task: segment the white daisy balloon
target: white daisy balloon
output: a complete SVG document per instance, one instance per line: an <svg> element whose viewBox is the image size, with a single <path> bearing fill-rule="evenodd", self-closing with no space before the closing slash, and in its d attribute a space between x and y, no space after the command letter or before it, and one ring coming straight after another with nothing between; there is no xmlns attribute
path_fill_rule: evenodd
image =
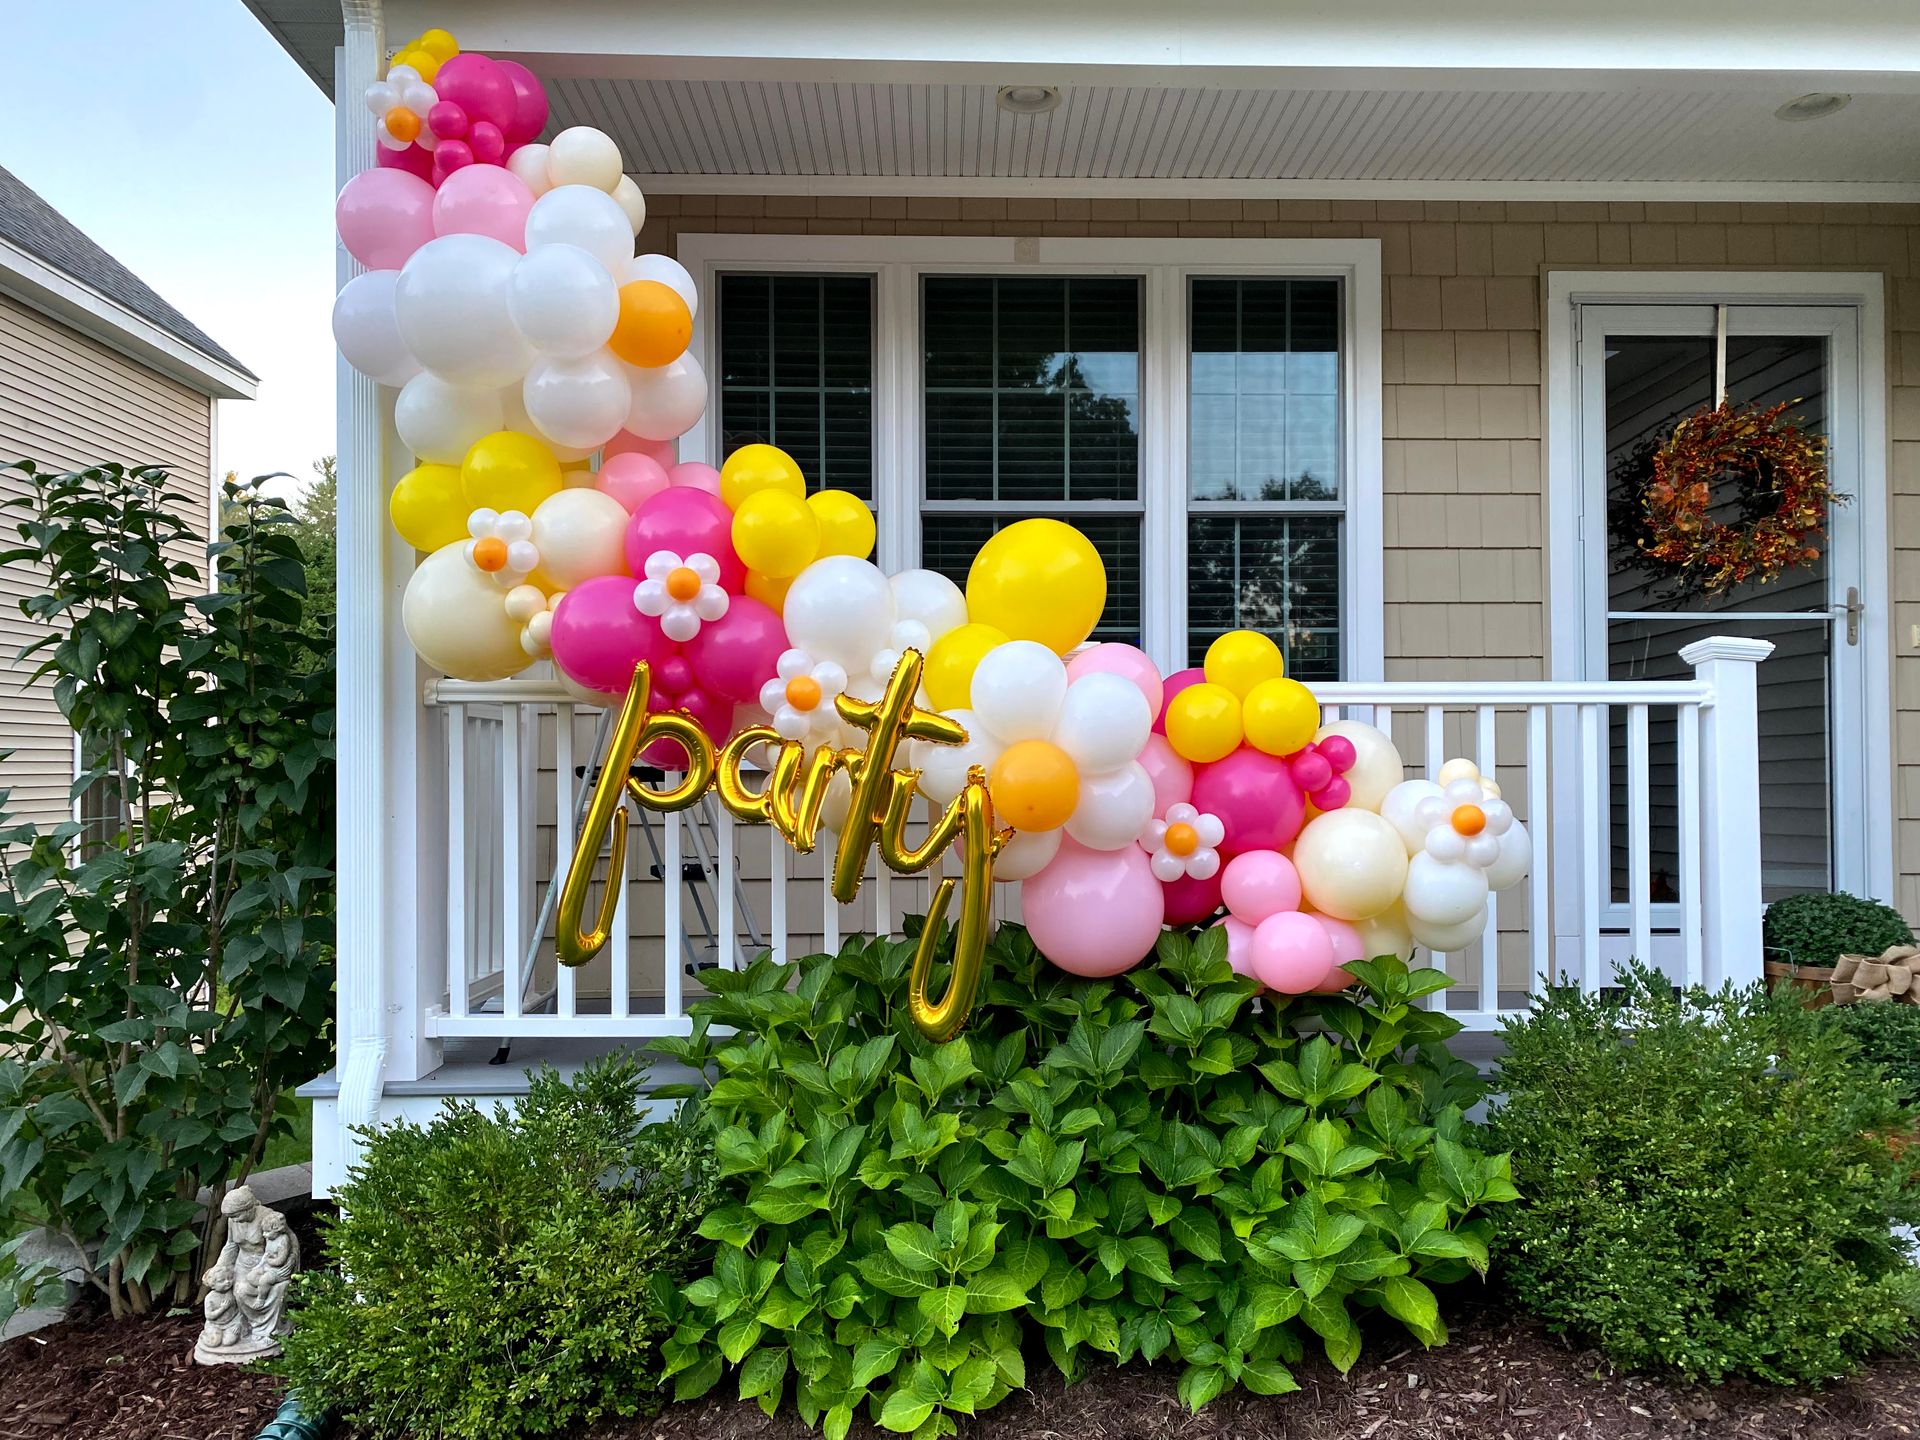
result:
<svg viewBox="0 0 1920 1440"><path fill-rule="evenodd" d="M1189 803L1179 802L1168 807L1165 818L1150 821L1139 842L1149 855L1151 868L1156 878L1166 884L1184 878L1206 880L1218 873L1221 863L1218 847L1224 840L1224 824L1216 815L1202 812Z"/></svg>
<svg viewBox="0 0 1920 1440"><path fill-rule="evenodd" d="M817 661L801 648L791 648L782 653L776 665L776 677L765 684L759 694L760 707L769 713L773 727L784 739L818 744L836 737L839 722L833 701L847 689L848 677L843 667L830 660Z"/></svg>
<svg viewBox="0 0 1920 1440"><path fill-rule="evenodd" d="M730 602L727 592L719 586L720 566L712 555L696 551L684 557L673 551L659 550L649 555L644 563L642 580L635 586L634 603L640 614L659 619L664 636L680 644L698 636L702 624L719 620L727 614Z"/></svg>
<svg viewBox="0 0 1920 1440"><path fill-rule="evenodd" d="M530 517L519 511L500 512L484 507L470 513L467 526L471 538L466 547L466 557L474 567L489 575L503 590L512 590L522 585L528 575L539 566L539 549L531 542L532 524Z"/></svg>

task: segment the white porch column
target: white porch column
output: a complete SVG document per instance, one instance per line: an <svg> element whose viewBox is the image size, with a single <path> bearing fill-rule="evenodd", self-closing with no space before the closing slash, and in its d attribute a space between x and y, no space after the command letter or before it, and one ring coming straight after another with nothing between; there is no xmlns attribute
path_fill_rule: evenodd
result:
<svg viewBox="0 0 1920 1440"><path fill-rule="evenodd" d="M1700 795L1703 843L1703 980L1710 989L1728 981L1740 986L1759 980L1762 974L1762 875L1756 666L1775 649L1770 641L1717 635L1684 647L1679 654L1713 695L1702 716Z"/></svg>

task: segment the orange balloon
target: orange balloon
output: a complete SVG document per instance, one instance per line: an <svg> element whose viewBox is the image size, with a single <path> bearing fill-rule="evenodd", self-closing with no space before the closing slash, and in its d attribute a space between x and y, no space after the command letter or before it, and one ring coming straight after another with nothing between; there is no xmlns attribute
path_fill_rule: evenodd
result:
<svg viewBox="0 0 1920 1440"><path fill-rule="evenodd" d="M396 106L386 112L384 119L388 133L398 140L405 142L410 142L417 138L421 129L421 122L419 116L405 106Z"/></svg>
<svg viewBox="0 0 1920 1440"><path fill-rule="evenodd" d="M684 354L692 335L692 315L686 303L675 290L658 281L640 280L623 285L619 291L619 317L607 345L617 357L639 368L657 368L670 364Z"/></svg>
<svg viewBox="0 0 1920 1440"><path fill-rule="evenodd" d="M1079 777L1074 762L1059 746L1044 740L1023 740L1008 747L990 770L989 789L996 820L1020 831L1046 831L1061 828L1073 814L1078 799Z"/></svg>

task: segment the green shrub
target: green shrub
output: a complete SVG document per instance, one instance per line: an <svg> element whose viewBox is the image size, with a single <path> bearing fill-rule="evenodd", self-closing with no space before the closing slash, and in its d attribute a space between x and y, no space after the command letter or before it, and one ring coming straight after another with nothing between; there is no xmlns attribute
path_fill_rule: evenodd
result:
<svg viewBox="0 0 1920 1440"><path fill-rule="evenodd" d="M1853 1371L1862 1357L1911 1333L1916 1280L1888 1229L1914 1209L1910 1170L1878 1136L1909 1119L1838 1033L1787 997L1769 997L1762 989L1674 992L1658 974L1634 966L1620 972L1618 996L1584 996L1575 988L1555 989L1504 1030L1509 1051L1498 1078L1506 1097L1489 1122L1496 1143L1509 1149L1522 1202L1503 1211L1499 1249L1502 1276L1521 1305L1559 1328L1593 1338L1617 1366L1661 1368L1712 1381L1739 1374L1782 1383L1816 1382Z"/></svg>
<svg viewBox="0 0 1920 1440"><path fill-rule="evenodd" d="M1817 1012L1820 1023L1844 1033L1854 1041L1863 1059L1876 1066L1893 1087L1900 1104L1908 1106L1920 1105L1920 1006L1890 1003L1856 1003L1827 1007Z"/></svg>
<svg viewBox="0 0 1920 1440"><path fill-rule="evenodd" d="M1804 966L1830 967L1840 954L1879 955L1890 947L1913 943L1913 931L1897 910L1875 901L1844 894L1802 894L1775 901L1766 910L1763 929L1764 945L1779 958Z"/></svg>
<svg viewBox="0 0 1920 1440"><path fill-rule="evenodd" d="M425 1128L402 1123L369 1135L363 1160L336 1195L343 1213L326 1231L326 1250L339 1271L314 1271L298 1281L296 1324L278 1368L310 1400L338 1412L369 1434L420 1437L500 1437L547 1434L609 1414L631 1415L651 1408L659 1381L667 1306L691 1267L704 1268L695 1229L713 1191L711 1152L691 1106L682 1121L646 1125L637 1112L644 1075L631 1060L617 1057L588 1067L570 1084L546 1069L513 1113L452 1102Z"/></svg>
<svg viewBox="0 0 1920 1440"><path fill-rule="evenodd" d="M694 1039L671 1047L716 1075L707 1102L724 1188L701 1233L720 1243L713 1271L688 1288L682 1322L666 1348L679 1396L701 1393L737 1364L739 1394L773 1413L791 1377L800 1415L839 1440L861 1406L885 1429L935 1437L1026 1383L1023 1337L1037 1328L1054 1363L1071 1378L1099 1357L1180 1364L1180 1397L1196 1410L1231 1384L1269 1395L1297 1388L1288 1370L1311 1331L1343 1372L1359 1358L1359 1315L1384 1311L1429 1346L1446 1338L1432 1287L1484 1269L1491 1224L1480 1208L1513 1198L1506 1160L1474 1149L1461 1111L1481 1094L1477 1075L1441 1046L1458 1023L1411 1003L1447 981L1389 958L1351 965L1369 994L1262 1007L1225 961L1223 933L1162 937L1157 961L1113 980L1079 981L1041 960L1023 929L1005 925L993 940L983 1003L959 1038L934 1046L907 1024L904 999L912 942L854 939L837 954L708 975L717 996L697 1007ZM1311 1016L1325 1022L1308 1039L1297 1025Z"/></svg>

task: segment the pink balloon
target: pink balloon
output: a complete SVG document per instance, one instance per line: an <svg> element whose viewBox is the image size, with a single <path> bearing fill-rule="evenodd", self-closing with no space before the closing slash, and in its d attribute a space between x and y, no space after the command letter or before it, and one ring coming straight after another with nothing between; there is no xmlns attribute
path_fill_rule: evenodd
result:
<svg viewBox="0 0 1920 1440"><path fill-rule="evenodd" d="M1314 988L1315 993L1328 994L1337 993L1353 983L1353 977L1340 968L1348 962L1367 958L1365 942L1356 927L1349 923L1316 913L1312 916L1327 934L1332 950L1332 958L1327 974Z"/></svg>
<svg viewBox="0 0 1920 1440"><path fill-rule="evenodd" d="M1229 914L1216 923L1224 928L1227 938L1227 961L1236 974L1257 979L1252 968L1252 943L1254 927Z"/></svg>
<svg viewBox="0 0 1920 1440"><path fill-rule="evenodd" d="M429 108L426 118L426 126L436 139L465 139L470 127L469 117L462 107L450 101L440 100Z"/></svg>
<svg viewBox="0 0 1920 1440"><path fill-rule="evenodd" d="M1162 691L1162 702L1156 713L1153 729L1157 733L1165 735L1165 707L1184 689L1204 681L1204 669L1196 667L1176 672L1164 679Z"/></svg>
<svg viewBox="0 0 1920 1440"><path fill-rule="evenodd" d="M667 472L670 484L677 487L692 488L717 497L720 495L720 472L710 465L700 462L683 462L672 465Z"/></svg>
<svg viewBox="0 0 1920 1440"><path fill-rule="evenodd" d="M745 569L733 550L731 538L731 513L719 499L700 490L682 487L665 489L646 500L632 513L624 548L633 576L643 576L646 558L657 551L669 551L685 558L696 553L708 554L719 563L721 587L737 594L744 583Z"/></svg>
<svg viewBox="0 0 1920 1440"><path fill-rule="evenodd" d="M1133 967L1153 951L1164 921L1162 887L1154 881L1147 855L1133 844L1116 851L1092 851L1067 838L1052 863L1023 883L1021 900L1024 917L1035 945L1051 962L1069 973L1091 978L1115 975Z"/></svg>
<svg viewBox="0 0 1920 1440"><path fill-rule="evenodd" d="M476 164L497 165L503 163L506 153L506 141L500 129L488 121L477 121L472 125L468 139Z"/></svg>
<svg viewBox="0 0 1920 1440"><path fill-rule="evenodd" d="M1294 911L1275 914L1256 926L1250 950L1254 976L1270 989L1282 995L1297 995L1310 992L1325 979L1332 963L1332 942L1315 917Z"/></svg>
<svg viewBox="0 0 1920 1440"><path fill-rule="evenodd" d="M1067 664L1069 681L1094 672L1118 675L1136 685L1147 699L1152 716L1157 719L1164 703L1163 681L1157 668L1145 652L1131 645L1109 642L1095 645L1073 657Z"/></svg>
<svg viewBox="0 0 1920 1440"><path fill-rule="evenodd" d="M732 705L695 687L670 696L657 708L664 711L684 711L718 744L723 743L728 735L732 717ZM688 767L688 756L678 741L662 739L653 742L641 751L640 758L642 763L671 771L685 771Z"/></svg>
<svg viewBox="0 0 1920 1440"><path fill-rule="evenodd" d="M1314 747L1318 754L1327 760L1336 774L1342 774L1353 766L1357 758L1357 753L1350 739L1341 735L1333 735L1324 739L1316 741Z"/></svg>
<svg viewBox="0 0 1920 1440"><path fill-rule="evenodd" d="M524 251L526 223L535 198L528 187L513 173L498 165L474 163L449 175L436 193L433 204L433 222L437 235L464 233L484 235L500 241L519 251Z"/></svg>
<svg viewBox="0 0 1920 1440"><path fill-rule="evenodd" d="M1323 788L1315 792L1309 797L1315 808L1323 812L1340 809L1346 805L1351 797L1351 784L1343 777L1335 777Z"/></svg>
<svg viewBox="0 0 1920 1440"><path fill-rule="evenodd" d="M745 703L755 699L766 682L774 677L778 660L788 643L782 620L769 607L748 595L733 596L727 614L718 621L705 623L686 647L686 654L693 667L698 686L732 702Z"/></svg>
<svg viewBox="0 0 1920 1440"><path fill-rule="evenodd" d="M516 90L511 74L499 63L484 55L465 51L439 66L432 84L438 99L459 104L473 122L488 121L504 133L515 125L517 106Z"/></svg>
<svg viewBox="0 0 1920 1440"><path fill-rule="evenodd" d="M696 687L693 667L683 654L677 653L664 659L653 668L653 684L649 696L648 709L657 711L672 708L677 702L677 697Z"/></svg>
<svg viewBox="0 0 1920 1440"><path fill-rule="evenodd" d="M549 101L539 80L526 66L517 61L501 60L495 62L507 75L515 92L516 101L512 126L504 127L509 142L523 143L533 140L546 125L549 115Z"/></svg>
<svg viewBox="0 0 1920 1440"><path fill-rule="evenodd" d="M564 595L554 613L551 635L553 658L560 668L577 683L609 694L624 695L631 686L635 664L643 660L656 667L675 656L676 647L664 637L656 620L640 615L633 605L634 580L626 576L599 576L582 582Z"/></svg>
<svg viewBox="0 0 1920 1440"><path fill-rule="evenodd" d="M1301 900L1301 886L1295 867L1287 857L1270 850L1257 850L1238 855L1227 863L1220 874L1222 898L1233 915L1248 925L1257 925L1276 914L1297 910Z"/></svg>
<svg viewBox="0 0 1920 1440"><path fill-rule="evenodd" d="M1217 815L1225 826L1225 840L1219 848L1223 856L1232 857L1253 850L1278 850L1297 837L1305 817L1305 799L1284 760L1245 746L1218 761L1195 766L1191 803L1202 812Z"/></svg>
<svg viewBox="0 0 1920 1440"><path fill-rule="evenodd" d="M336 224L343 243L356 260L371 269L399 269L417 249L434 238L433 219L434 192L431 185L403 168L376 168L355 176L340 190L335 209Z"/></svg>
<svg viewBox="0 0 1920 1440"><path fill-rule="evenodd" d="M1334 773L1331 762L1311 745L1289 759L1290 773L1298 786L1309 793L1321 790L1332 780Z"/></svg>
<svg viewBox="0 0 1920 1440"><path fill-rule="evenodd" d="M1190 763L1176 753L1163 734L1151 734L1138 762L1145 768L1154 787L1156 817L1164 817L1170 805L1189 801L1193 786L1193 769Z"/></svg>
<svg viewBox="0 0 1920 1440"><path fill-rule="evenodd" d="M1172 882L1163 882L1165 923L1171 925L1190 925L1209 918L1221 908L1221 873L1217 870L1214 875L1203 880L1184 876Z"/></svg>
<svg viewBox="0 0 1920 1440"><path fill-rule="evenodd" d="M671 469L677 462L677 441L654 441L637 436L623 429L602 447L603 460L625 453L637 453L653 459L665 469Z"/></svg>
<svg viewBox="0 0 1920 1440"><path fill-rule="evenodd" d="M396 150L383 145L377 146L377 165L382 168L401 170L416 176L423 182L431 182L433 158L431 152L416 144L411 144L402 149Z"/></svg>
<svg viewBox="0 0 1920 1440"><path fill-rule="evenodd" d="M633 452L625 452L603 460L594 480L597 489L613 498L631 514L645 501L668 488L668 473L655 459Z"/></svg>
<svg viewBox="0 0 1920 1440"><path fill-rule="evenodd" d="M432 176L434 185L443 184L453 174L474 162L473 150L466 141L441 141L433 151Z"/></svg>

